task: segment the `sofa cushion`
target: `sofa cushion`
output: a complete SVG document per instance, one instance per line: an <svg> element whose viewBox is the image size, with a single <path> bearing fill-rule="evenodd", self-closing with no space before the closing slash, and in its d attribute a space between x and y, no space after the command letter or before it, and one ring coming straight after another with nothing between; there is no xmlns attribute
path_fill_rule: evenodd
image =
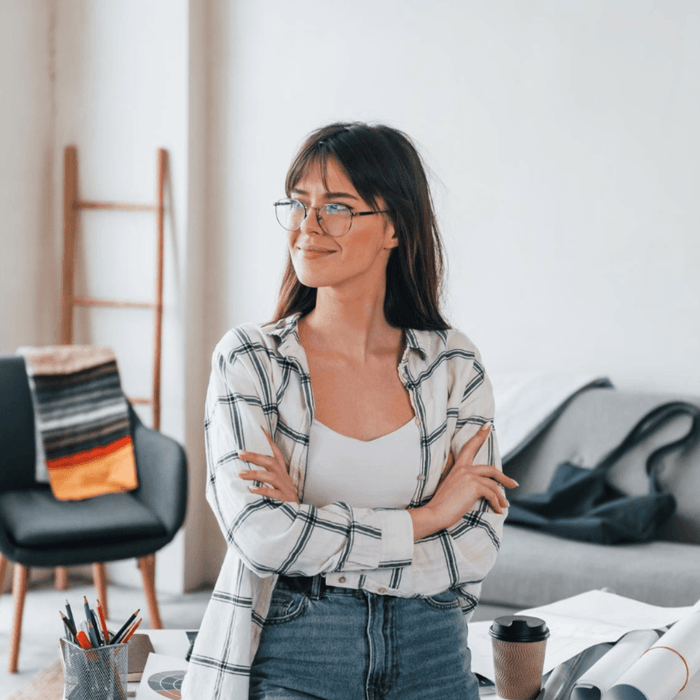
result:
<svg viewBox="0 0 700 700"><path fill-rule="evenodd" d="M48 487L34 489L9 491L0 495L0 522L12 540L22 547L47 547L60 545L85 544L134 538L161 536L165 534L165 527L150 511L130 494L114 493L78 501L58 501Z"/></svg>
<svg viewBox="0 0 700 700"><path fill-rule="evenodd" d="M593 589L608 588L617 594L656 605L673 607L692 605L700 599L700 545L658 541L644 544L598 545L559 538L522 527L505 525L500 551L493 569L483 583L481 599L484 603L514 606L521 609L543 605Z"/></svg>

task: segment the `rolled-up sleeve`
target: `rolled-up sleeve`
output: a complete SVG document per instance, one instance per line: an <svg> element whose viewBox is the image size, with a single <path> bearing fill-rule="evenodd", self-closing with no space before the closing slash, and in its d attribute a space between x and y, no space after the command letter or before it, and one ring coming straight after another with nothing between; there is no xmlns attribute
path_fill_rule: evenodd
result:
<svg viewBox="0 0 700 700"><path fill-rule="evenodd" d="M336 503L320 508L307 504L284 503L250 492L250 482L238 478L241 470L259 468L239 458L241 450L272 455L262 428L266 428L274 438L280 390L270 385L270 375L264 364L271 361L266 354L247 349L238 352L228 344L220 343L212 357L212 372L207 394L205 418L205 440L208 478L206 496L228 545L236 549L247 566L260 576L284 573L291 575L311 575L342 570L376 569L409 566L412 560L414 545L411 534L410 517L406 511L354 508L342 503Z"/></svg>

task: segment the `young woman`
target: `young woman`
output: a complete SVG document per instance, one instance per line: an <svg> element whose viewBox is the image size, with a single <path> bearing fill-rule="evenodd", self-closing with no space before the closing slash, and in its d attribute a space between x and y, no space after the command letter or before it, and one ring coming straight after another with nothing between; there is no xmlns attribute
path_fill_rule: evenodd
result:
<svg viewBox="0 0 700 700"><path fill-rule="evenodd" d="M415 147L405 134L387 126L339 122L313 132L302 146L286 175L286 197L275 204L277 219L287 233L289 255L274 320L264 325L244 324L227 333L216 348L206 406L207 496L228 544L228 552L200 630L183 687L183 698L192 699L475 700L479 691L470 667L466 622L477 603L481 582L494 563L507 504L503 489L516 484L502 473L493 427L493 393L475 345L443 319L438 305L442 280L442 249L424 169Z"/></svg>

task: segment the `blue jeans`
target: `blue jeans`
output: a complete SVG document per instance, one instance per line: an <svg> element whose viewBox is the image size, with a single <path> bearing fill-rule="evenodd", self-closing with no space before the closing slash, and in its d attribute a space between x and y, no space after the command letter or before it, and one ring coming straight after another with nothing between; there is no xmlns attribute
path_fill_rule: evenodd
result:
<svg viewBox="0 0 700 700"><path fill-rule="evenodd" d="M303 698L317 700L478 700L478 683L470 668L471 655L467 645L467 627L455 593L448 591L430 598L406 599L325 585L319 576L312 578L281 578L273 593L270 610L260 637L260 643L251 670L249 700L298 700Z"/></svg>

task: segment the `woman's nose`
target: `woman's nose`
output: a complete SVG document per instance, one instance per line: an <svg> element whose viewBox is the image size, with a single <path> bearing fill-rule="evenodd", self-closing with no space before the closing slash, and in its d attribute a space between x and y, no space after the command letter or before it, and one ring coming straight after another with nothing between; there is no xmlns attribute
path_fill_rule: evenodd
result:
<svg viewBox="0 0 700 700"><path fill-rule="evenodd" d="M318 210L315 208L307 208L306 216L300 226L300 230L305 233L314 233L321 236L323 233L318 221Z"/></svg>

